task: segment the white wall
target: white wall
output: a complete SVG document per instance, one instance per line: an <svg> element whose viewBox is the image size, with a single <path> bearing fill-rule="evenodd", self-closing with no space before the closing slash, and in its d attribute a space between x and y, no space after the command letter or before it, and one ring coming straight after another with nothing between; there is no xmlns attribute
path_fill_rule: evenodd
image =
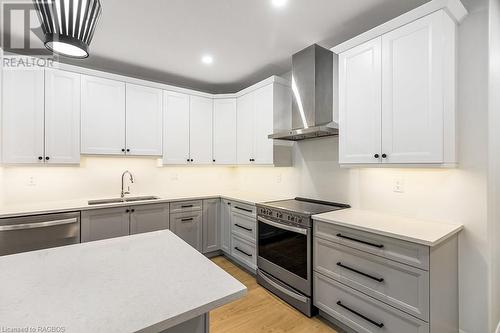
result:
<svg viewBox="0 0 500 333"><path fill-rule="evenodd" d="M489 171L489 222L488 233L490 237L491 267L491 324L493 328L498 324L500 329L500 222L500 134L498 129L500 128L500 13L500 0L489 0L489 24L490 22L489 41L490 86L489 95L489 154L490 158Z"/></svg>

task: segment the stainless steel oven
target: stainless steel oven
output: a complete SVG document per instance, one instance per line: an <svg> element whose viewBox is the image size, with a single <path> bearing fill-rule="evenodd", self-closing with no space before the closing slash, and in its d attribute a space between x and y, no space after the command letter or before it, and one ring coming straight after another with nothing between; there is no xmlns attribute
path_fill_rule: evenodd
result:
<svg viewBox="0 0 500 333"><path fill-rule="evenodd" d="M258 268L257 275L257 282L308 316L314 315L316 311L312 304L312 221L311 215L318 212L322 212L345 208L349 206L320 201L300 198L292 200L279 201L257 205L257 264Z"/></svg>

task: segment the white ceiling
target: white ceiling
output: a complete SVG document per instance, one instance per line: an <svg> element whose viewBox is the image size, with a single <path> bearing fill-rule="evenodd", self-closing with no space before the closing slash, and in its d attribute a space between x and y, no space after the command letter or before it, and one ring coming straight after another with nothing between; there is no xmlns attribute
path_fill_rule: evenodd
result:
<svg viewBox="0 0 500 333"><path fill-rule="evenodd" d="M290 70L292 54L313 43L331 47L422 4L429 0L289 0L283 8L275 8L269 0L101 0L103 11L90 48L91 56L85 60L64 60L78 65L211 92L234 92L274 74L281 74ZM215 61L209 67L201 62L201 57L207 53L213 55Z"/></svg>

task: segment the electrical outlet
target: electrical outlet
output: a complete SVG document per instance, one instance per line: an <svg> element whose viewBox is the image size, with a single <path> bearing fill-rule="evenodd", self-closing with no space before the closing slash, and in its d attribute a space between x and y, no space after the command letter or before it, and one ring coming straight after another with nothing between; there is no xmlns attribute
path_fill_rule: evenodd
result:
<svg viewBox="0 0 500 333"><path fill-rule="evenodd" d="M28 179L27 184L27 186L36 186L36 180L34 176L30 176Z"/></svg>
<svg viewBox="0 0 500 333"><path fill-rule="evenodd" d="M402 177L398 177L394 179L393 186L393 192L400 193L404 193L405 191L404 183L404 179Z"/></svg>

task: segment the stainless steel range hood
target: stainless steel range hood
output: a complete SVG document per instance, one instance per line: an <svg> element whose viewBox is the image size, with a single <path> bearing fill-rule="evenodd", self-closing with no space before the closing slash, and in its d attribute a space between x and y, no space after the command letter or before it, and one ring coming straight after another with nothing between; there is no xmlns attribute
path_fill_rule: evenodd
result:
<svg viewBox="0 0 500 333"><path fill-rule="evenodd" d="M292 89L293 93L292 116L292 128L289 130L269 135L270 139L294 141L298 141L306 139L338 135L338 128L337 124L333 122L333 96L334 92L333 85L333 76L334 53L316 44L313 44L292 56Z"/></svg>

